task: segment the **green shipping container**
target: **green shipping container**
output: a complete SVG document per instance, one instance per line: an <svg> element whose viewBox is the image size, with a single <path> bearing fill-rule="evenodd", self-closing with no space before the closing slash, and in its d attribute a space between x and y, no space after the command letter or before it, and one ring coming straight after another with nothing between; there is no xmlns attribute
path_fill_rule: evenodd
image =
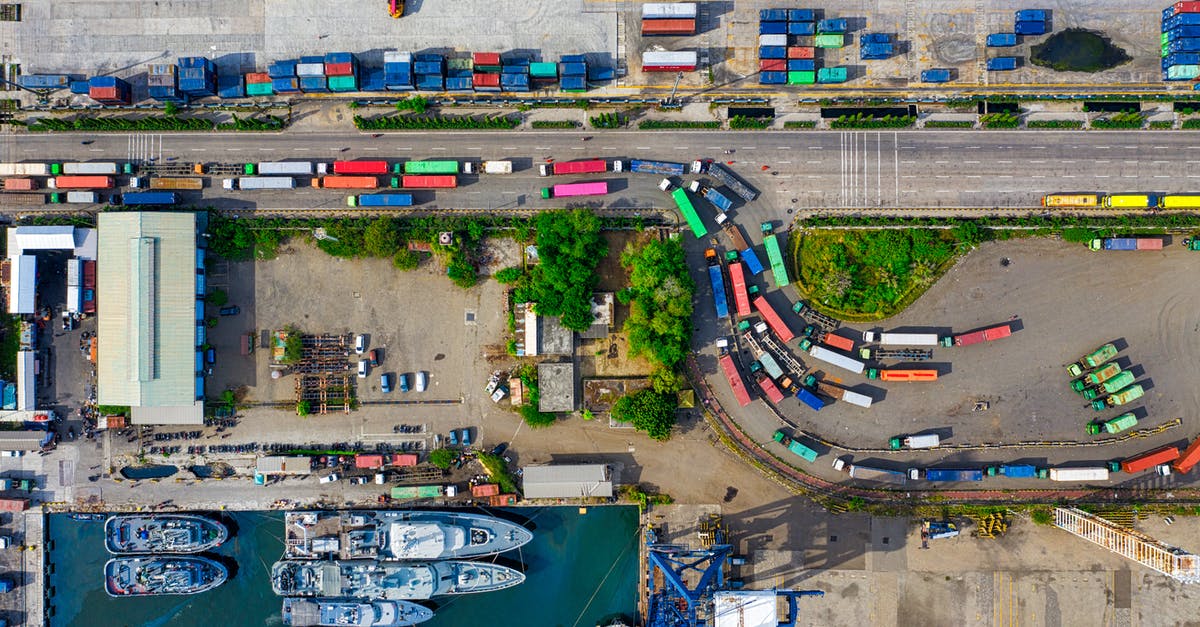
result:
<svg viewBox="0 0 1200 627"><path fill-rule="evenodd" d="M530 64L530 73L531 77L542 78L556 78L558 70L556 63L550 62L539 62Z"/></svg>
<svg viewBox="0 0 1200 627"><path fill-rule="evenodd" d="M455 58L447 60L447 71L473 71L473 61L469 58Z"/></svg>
<svg viewBox="0 0 1200 627"><path fill-rule="evenodd" d="M788 72L787 83L792 85L801 84L814 84L816 79L816 73L812 71L794 71L792 72Z"/></svg>
<svg viewBox="0 0 1200 627"><path fill-rule="evenodd" d="M399 486L391 488L391 498L396 499L427 498L434 498L442 496L443 492L441 486Z"/></svg>
<svg viewBox="0 0 1200 627"><path fill-rule="evenodd" d="M845 36L842 34L822 34L815 37L814 46L820 48L843 48Z"/></svg>
<svg viewBox="0 0 1200 627"><path fill-rule="evenodd" d="M334 76L328 77L328 86L331 91L340 92L348 92L357 91L358 87L357 82L357 77L352 76Z"/></svg>
<svg viewBox="0 0 1200 627"><path fill-rule="evenodd" d="M1167 73L1169 79L1174 80L1194 79L1200 76L1200 65L1173 65L1168 68Z"/></svg>
<svg viewBox="0 0 1200 627"><path fill-rule="evenodd" d="M1163 32L1160 39L1160 43L1162 46L1166 46L1168 44L1169 40L1169 36L1167 32Z"/></svg>
<svg viewBox="0 0 1200 627"><path fill-rule="evenodd" d="M1161 47L1161 57L1165 57L1168 56L1169 52L1169 45L1164 43Z"/></svg>
<svg viewBox="0 0 1200 627"><path fill-rule="evenodd" d="M833 67L831 68L819 68L817 76L817 82L822 83L842 83L847 81L848 75L847 67Z"/></svg>
<svg viewBox="0 0 1200 627"><path fill-rule="evenodd" d="M257 84L253 83L248 83L246 86L246 92L248 96L268 96L273 95L273 87L272 83L261 83Z"/></svg>

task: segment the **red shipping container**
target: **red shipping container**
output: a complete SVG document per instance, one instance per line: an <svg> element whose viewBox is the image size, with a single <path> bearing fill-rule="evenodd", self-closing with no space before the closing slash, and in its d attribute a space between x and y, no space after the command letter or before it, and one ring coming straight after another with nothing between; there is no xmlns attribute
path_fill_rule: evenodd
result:
<svg viewBox="0 0 1200 627"><path fill-rule="evenodd" d="M402 187L407 189L416 188L453 188L457 187L456 175L406 175L402 177Z"/></svg>
<svg viewBox="0 0 1200 627"><path fill-rule="evenodd" d="M1181 1L1174 4L1174 14L1187 13L1200 13L1200 2L1194 1Z"/></svg>
<svg viewBox="0 0 1200 627"><path fill-rule="evenodd" d="M515 494L502 494L489 497L489 505L493 507L501 507L515 505L517 499Z"/></svg>
<svg viewBox="0 0 1200 627"><path fill-rule="evenodd" d="M343 63L325 63L325 72L326 76L346 76L354 74L353 63L347 62Z"/></svg>
<svg viewBox="0 0 1200 627"><path fill-rule="evenodd" d="M814 59L815 55L815 49L812 47L800 47L795 46L787 48L787 59Z"/></svg>
<svg viewBox="0 0 1200 627"><path fill-rule="evenodd" d="M1200 436L1186 448L1178 460L1171 465L1175 471L1181 474L1189 472L1200 460Z"/></svg>
<svg viewBox="0 0 1200 627"><path fill-rule="evenodd" d="M114 181L112 177L105 176L83 175L75 175L73 176L60 176L53 179L55 188L60 189L104 189L114 187Z"/></svg>
<svg viewBox="0 0 1200 627"><path fill-rule="evenodd" d="M386 174L388 171L388 166L386 161L335 161L333 164L333 170L335 174Z"/></svg>
<svg viewBox="0 0 1200 627"><path fill-rule="evenodd" d="M95 289L96 285L96 262L93 260L84 261L83 274L83 287L86 289Z"/></svg>
<svg viewBox="0 0 1200 627"><path fill-rule="evenodd" d="M500 53L490 52L477 52L473 54L473 63L477 66L494 66L501 65L501 60Z"/></svg>
<svg viewBox="0 0 1200 627"><path fill-rule="evenodd" d="M1180 456L1180 452L1178 448L1173 446L1166 446L1161 448L1127 459L1121 463L1122 470L1127 473L1134 473L1146 470L1154 467L1158 465L1170 462L1176 459Z"/></svg>
<svg viewBox="0 0 1200 627"><path fill-rule="evenodd" d="M29 508L29 499L24 499L4 498L0 500L0 511L23 511Z"/></svg>
<svg viewBox="0 0 1200 627"><path fill-rule="evenodd" d="M500 492L498 484L480 484L472 486L471 491L473 497L487 497L499 495Z"/></svg>
<svg viewBox="0 0 1200 627"><path fill-rule="evenodd" d="M787 71L786 64L786 60L782 59L760 59L760 71Z"/></svg>
<svg viewBox="0 0 1200 627"><path fill-rule="evenodd" d="M312 178L312 186L315 188L344 189L374 189L378 187L378 178L371 176L327 176L323 178L317 177Z"/></svg>
<svg viewBox="0 0 1200 627"><path fill-rule="evenodd" d="M22 178L14 178L12 179L5 179L3 187L5 191L31 191L37 189L37 184L34 179Z"/></svg>
<svg viewBox="0 0 1200 627"><path fill-rule="evenodd" d="M500 85L501 75L493 73L473 73L473 83L475 87L499 87Z"/></svg>
<svg viewBox="0 0 1200 627"><path fill-rule="evenodd" d="M642 70L645 72L664 72L695 71L697 67L694 65L643 65Z"/></svg>
<svg viewBox="0 0 1200 627"><path fill-rule="evenodd" d="M382 455L376 454L359 454L355 456L355 468L366 469L382 468L384 464Z"/></svg>
<svg viewBox="0 0 1200 627"><path fill-rule="evenodd" d="M248 84L262 84L271 83L272 81L268 73L247 73L245 76L245 82Z"/></svg>
<svg viewBox="0 0 1200 627"><path fill-rule="evenodd" d="M644 19L642 22L642 35L690 35L695 33L696 29L696 23L694 19Z"/></svg>
<svg viewBox="0 0 1200 627"><path fill-rule="evenodd" d="M837 348L848 352L852 352L854 347L854 343L852 339L831 333L827 333L823 339L823 343L829 346Z"/></svg>
<svg viewBox="0 0 1200 627"><path fill-rule="evenodd" d="M415 466L418 462L418 455L410 453L403 454L392 454L392 465L402 467Z"/></svg>
<svg viewBox="0 0 1200 627"><path fill-rule="evenodd" d="M128 94L122 95L117 87L91 87L88 94L91 98L100 102L123 103L128 103Z"/></svg>

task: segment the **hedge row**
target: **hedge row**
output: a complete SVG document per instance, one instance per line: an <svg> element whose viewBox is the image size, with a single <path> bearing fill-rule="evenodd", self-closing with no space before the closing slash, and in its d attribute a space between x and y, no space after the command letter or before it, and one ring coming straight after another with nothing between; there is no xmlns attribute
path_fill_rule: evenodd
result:
<svg viewBox="0 0 1200 627"><path fill-rule="evenodd" d="M411 115L385 116L368 119L356 114L353 119L356 127L361 130L510 130L520 125L521 119L515 115L511 117L502 115L477 117L467 116L447 116L435 115L427 116Z"/></svg>

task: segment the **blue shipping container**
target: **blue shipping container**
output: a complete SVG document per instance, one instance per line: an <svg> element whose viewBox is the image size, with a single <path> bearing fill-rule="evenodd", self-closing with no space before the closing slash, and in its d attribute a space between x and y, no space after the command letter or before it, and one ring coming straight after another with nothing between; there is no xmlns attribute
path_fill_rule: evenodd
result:
<svg viewBox="0 0 1200 627"><path fill-rule="evenodd" d="M470 91L473 87L473 82L472 77L470 75L462 77L447 77L445 84L448 91Z"/></svg>
<svg viewBox="0 0 1200 627"><path fill-rule="evenodd" d="M1009 47L1017 45L1017 38L1015 33L994 33L988 35L986 39L986 46L991 47Z"/></svg>
<svg viewBox="0 0 1200 627"><path fill-rule="evenodd" d="M438 75L418 75L416 82L416 89L424 91L442 91L444 88L444 80L442 76Z"/></svg>
<svg viewBox="0 0 1200 627"><path fill-rule="evenodd" d="M760 21L788 21L788 10L784 9L760 9Z"/></svg>
<svg viewBox="0 0 1200 627"><path fill-rule="evenodd" d="M1200 37L1200 25L1182 25L1168 32L1168 39L1173 40L1183 38Z"/></svg>
<svg viewBox="0 0 1200 627"><path fill-rule="evenodd" d="M349 52L332 52L324 55L323 62L326 63L353 63L357 61L354 54Z"/></svg>
<svg viewBox="0 0 1200 627"><path fill-rule="evenodd" d="M416 62L435 62L442 63L445 59L444 55L428 53L413 54L413 60Z"/></svg>
<svg viewBox="0 0 1200 627"><path fill-rule="evenodd" d="M128 82L113 76L96 76L89 79L89 87L116 87L122 89L128 89L129 87Z"/></svg>
<svg viewBox="0 0 1200 627"><path fill-rule="evenodd" d="M793 59L787 61L787 71L814 71L816 68L814 59Z"/></svg>
<svg viewBox="0 0 1200 627"><path fill-rule="evenodd" d="M319 77L301 77L299 80L299 86L301 91L306 92L324 92L328 91L327 80L323 75Z"/></svg>
<svg viewBox="0 0 1200 627"><path fill-rule="evenodd" d="M776 22L760 22L760 35L767 34L787 34L788 26L787 22L783 21Z"/></svg>
<svg viewBox="0 0 1200 627"><path fill-rule="evenodd" d="M787 80L787 72L765 71L759 73L759 80L760 84L786 84Z"/></svg>
<svg viewBox="0 0 1200 627"><path fill-rule="evenodd" d="M1043 10L1019 10L1015 12L1015 22L1046 22L1046 12Z"/></svg>
<svg viewBox="0 0 1200 627"><path fill-rule="evenodd" d="M559 58L561 63L587 63L586 55L578 54L573 55L563 55Z"/></svg>
<svg viewBox="0 0 1200 627"><path fill-rule="evenodd" d="M529 65L511 65L507 64L502 66L501 74L521 75L520 74L528 75L529 71Z"/></svg>
<svg viewBox="0 0 1200 627"><path fill-rule="evenodd" d="M64 88L69 86L71 80L68 75L56 74L32 74L32 75L20 75L17 80L18 84L28 89L41 89Z"/></svg>
<svg viewBox="0 0 1200 627"><path fill-rule="evenodd" d="M835 19L824 19L819 21L817 27L818 33L833 33L831 34L845 33L848 27L848 21L844 18L837 18Z"/></svg>
<svg viewBox="0 0 1200 627"><path fill-rule="evenodd" d="M708 265L708 270L716 315L718 319L728 318L728 301L725 292L723 275L719 264Z"/></svg>
<svg viewBox="0 0 1200 627"><path fill-rule="evenodd" d="M72 81L70 84L70 93L75 94L87 94L89 91L89 82L85 80L80 81Z"/></svg>
<svg viewBox="0 0 1200 627"><path fill-rule="evenodd" d="M933 482L974 481L981 481L983 477L983 470L976 470L964 469L960 470L954 469L927 469L925 472L925 480Z"/></svg>
<svg viewBox="0 0 1200 627"><path fill-rule="evenodd" d="M811 9L790 9L787 13L787 20L790 22L812 22L815 18L815 12Z"/></svg>
<svg viewBox="0 0 1200 627"><path fill-rule="evenodd" d="M296 93L300 91L299 84L299 79L295 78L278 78L272 80L272 88L275 93Z"/></svg>
<svg viewBox="0 0 1200 627"><path fill-rule="evenodd" d="M176 192L154 191L149 192L126 192L121 197L122 203L126 205L163 205L174 204L179 201Z"/></svg>
<svg viewBox="0 0 1200 627"><path fill-rule="evenodd" d="M860 44L887 43L891 43L892 39L890 35L885 33L864 33L860 35Z"/></svg>
<svg viewBox="0 0 1200 627"><path fill-rule="evenodd" d="M804 22L789 22L788 25L787 34L795 36L807 36L815 34L815 23L810 21Z"/></svg>
<svg viewBox="0 0 1200 627"><path fill-rule="evenodd" d="M587 89L587 79L583 76L565 76L561 78L560 87L562 90L575 91L583 91Z"/></svg>
<svg viewBox="0 0 1200 627"><path fill-rule="evenodd" d="M1200 24L1200 13L1183 13L1173 16L1166 24L1166 30L1170 30L1185 25L1193 25Z"/></svg>
<svg viewBox="0 0 1200 627"><path fill-rule="evenodd" d="M825 405L824 401L804 388L801 388L796 395L797 398L806 405L816 411L821 410Z"/></svg>
<svg viewBox="0 0 1200 627"><path fill-rule="evenodd" d="M921 74L921 81L929 83L939 83L951 81L951 69L938 68L940 69L933 69L923 70Z"/></svg>
<svg viewBox="0 0 1200 627"><path fill-rule="evenodd" d="M596 82L601 81L609 81L615 79L615 68L590 66L587 75L588 80Z"/></svg>
<svg viewBox="0 0 1200 627"><path fill-rule="evenodd" d="M1168 47L1169 52L1200 52L1200 38L1182 38L1169 42Z"/></svg>
<svg viewBox="0 0 1200 627"><path fill-rule="evenodd" d="M1032 465L1002 465L1000 468L1000 473L1005 476L1013 478L1034 478L1037 474L1037 468Z"/></svg>
<svg viewBox="0 0 1200 627"><path fill-rule="evenodd" d="M989 71L1004 71L1015 70L1017 66L1017 58L1013 57L998 57L998 58L987 59L986 69Z"/></svg>
<svg viewBox="0 0 1200 627"><path fill-rule="evenodd" d="M1164 23L1166 22L1175 14L1173 5L1162 10L1162 18L1161 18Z"/></svg>
<svg viewBox="0 0 1200 627"><path fill-rule="evenodd" d="M786 47L780 46L765 46L759 48L759 57L762 59L786 59Z"/></svg>
<svg viewBox="0 0 1200 627"><path fill-rule="evenodd" d="M587 72L587 66L583 63L563 63L561 67L561 76L586 76Z"/></svg>
<svg viewBox="0 0 1200 627"><path fill-rule="evenodd" d="M892 44L886 44L875 43L865 45L860 48L860 55L863 60L871 60L886 59L892 56L894 50Z"/></svg>
<svg viewBox="0 0 1200 627"><path fill-rule="evenodd" d="M300 57L299 63L308 64L323 64L325 59L323 55L309 55Z"/></svg>
<svg viewBox="0 0 1200 627"><path fill-rule="evenodd" d="M529 91L529 78L527 74L501 74L501 86L503 90L510 91Z"/></svg>
<svg viewBox="0 0 1200 627"><path fill-rule="evenodd" d="M443 69L443 65L440 61L436 62L426 61L418 61L413 64L415 73L419 75L442 75L444 71Z"/></svg>
<svg viewBox="0 0 1200 627"><path fill-rule="evenodd" d="M753 248L748 248L739 252L751 275L756 276L762 274L765 268L764 267L758 258Z"/></svg>
<svg viewBox="0 0 1200 627"><path fill-rule="evenodd" d="M383 70L377 69L363 69L360 78L359 91L372 92L384 91L386 87L385 82L385 74Z"/></svg>
<svg viewBox="0 0 1200 627"><path fill-rule="evenodd" d="M280 78L290 78L296 76L296 71L297 61L293 60L277 61L269 65L268 70L268 76L273 79Z"/></svg>
<svg viewBox="0 0 1200 627"><path fill-rule="evenodd" d="M1166 69L1171 66L1176 65L1196 65L1200 64L1200 53L1188 52L1170 53L1162 59L1162 69Z"/></svg>
<svg viewBox="0 0 1200 627"><path fill-rule="evenodd" d="M194 68L203 69L213 73L217 70L214 62L205 57L180 57L177 64L180 69L189 69Z"/></svg>
<svg viewBox="0 0 1200 627"><path fill-rule="evenodd" d="M1045 22L1026 22L1017 22L1014 29L1016 34L1034 36L1045 34L1046 31Z"/></svg>
<svg viewBox="0 0 1200 627"><path fill-rule="evenodd" d="M222 74L218 80L218 91L217 95L221 98L241 98L245 97L244 76L240 74Z"/></svg>

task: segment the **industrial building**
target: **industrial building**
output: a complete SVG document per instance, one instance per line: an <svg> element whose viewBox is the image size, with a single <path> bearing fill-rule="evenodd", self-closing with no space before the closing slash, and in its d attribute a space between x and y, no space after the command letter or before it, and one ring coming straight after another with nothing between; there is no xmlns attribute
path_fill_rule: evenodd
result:
<svg viewBox="0 0 1200 627"><path fill-rule="evenodd" d="M569 465L558 465L528 466L523 468L523 493L527 499L550 498L581 498L600 497L607 498L613 496L613 485L609 467L602 464L591 464Z"/></svg>
<svg viewBox="0 0 1200 627"><path fill-rule="evenodd" d="M108 212L99 215L98 289L100 302L98 325L98 404L131 407L132 424L203 424L204 383L201 347L205 341L204 312L203 249L198 246L198 214L170 212Z"/></svg>
<svg viewBox="0 0 1200 627"><path fill-rule="evenodd" d="M538 367L538 384L539 390L538 411L550 413L575 411L577 406L576 395L576 369L574 363L540 363Z"/></svg>

